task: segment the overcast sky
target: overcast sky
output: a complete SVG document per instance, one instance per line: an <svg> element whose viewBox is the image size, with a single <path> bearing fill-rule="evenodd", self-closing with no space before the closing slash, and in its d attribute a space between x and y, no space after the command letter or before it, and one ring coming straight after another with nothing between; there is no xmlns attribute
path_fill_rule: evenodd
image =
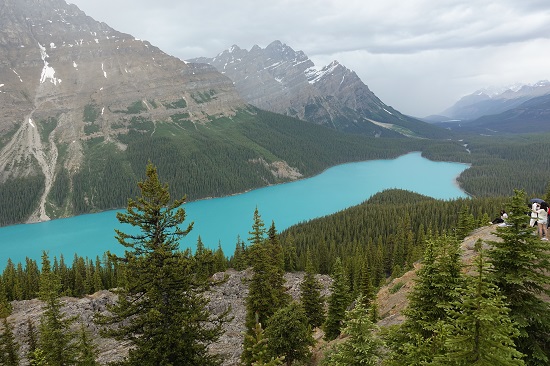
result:
<svg viewBox="0 0 550 366"><path fill-rule="evenodd" d="M67 0L97 20L105 23L117 30L150 42L167 53L184 60L201 56L212 57L233 45L249 50L255 44L263 48L276 39L296 50L302 50L320 68L334 60L355 71L366 85L385 103L404 113L420 117L440 112L465 95L485 87L523 83L530 84L550 78L550 0L293 0L116 0Z"/></svg>

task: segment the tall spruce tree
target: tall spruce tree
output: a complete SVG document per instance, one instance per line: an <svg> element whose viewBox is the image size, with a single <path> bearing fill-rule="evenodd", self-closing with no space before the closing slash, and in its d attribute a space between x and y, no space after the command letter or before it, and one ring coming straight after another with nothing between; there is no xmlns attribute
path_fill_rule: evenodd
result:
<svg viewBox="0 0 550 366"><path fill-rule="evenodd" d="M46 252L42 253L42 270L40 280L40 298L44 303L45 310L40 320L39 329L40 336L38 346L46 363L51 366L63 366L75 364L74 338L74 334L71 330L71 324L77 319L73 317L68 317L63 314L61 310L60 294L61 286L60 279L51 269L50 261Z"/></svg>
<svg viewBox="0 0 550 366"><path fill-rule="evenodd" d="M521 353L516 350L514 342L519 333L515 325L509 317L509 310L506 305L498 287L491 280L489 270L489 265L481 248L481 241L477 241L476 248L478 254L474 261L475 272L472 276L467 275L465 287L458 289L460 300L449 306L449 317L446 322L445 337L446 353L435 358L433 365L464 366L486 366L495 365L510 366L514 365L519 366L524 365Z"/></svg>
<svg viewBox="0 0 550 366"><path fill-rule="evenodd" d="M448 317L448 309L451 304L460 299L458 289L462 286L463 278L461 274L462 263L459 244L455 237L444 236L427 240L423 263L417 273L418 277L412 290L409 294L409 303L405 311L406 321L399 327L391 332L387 342L391 351L388 358L387 363L392 366L429 364L438 355L444 353L443 325Z"/></svg>
<svg viewBox="0 0 550 366"><path fill-rule="evenodd" d="M244 343L249 346L246 350L249 355L249 359L242 363L243 366L278 366L283 364L283 357L273 357L269 355L267 340L264 335L264 331L260 323L256 322L253 334L245 334L246 341Z"/></svg>
<svg viewBox="0 0 550 366"><path fill-rule="evenodd" d="M230 261L230 266L236 270L239 271L246 269L248 265L245 244L238 235L234 253Z"/></svg>
<svg viewBox="0 0 550 366"><path fill-rule="evenodd" d="M27 353L27 359L32 360L35 355L34 353L38 348L38 333L36 328L33 323L33 321L29 318L28 318L26 324L27 322L27 327L25 335L25 338L28 346Z"/></svg>
<svg viewBox="0 0 550 366"><path fill-rule="evenodd" d="M327 316L324 324L325 338L327 340L332 340L339 336L344 319L346 310L350 302L350 296L348 282L340 257L337 257L334 264L332 274L333 283L330 288L331 289L331 293L327 301L328 305Z"/></svg>
<svg viewBox="0 0 550 366"><path fill-rule="evenodd" d="M458 239L462 239L466 237L475 227L475 220L473 216L469 211L467 206L465 204L460 210L458 216L458 222L457 227L455 231Z"/></svg>
<svg viewBox="0 0 550 366"><path fill-rule="evenodd" d="M283 249L279 241L274 221L273 221L267 232L268 236L268 240L269 246L270 256L272 260L272 264L276 267L280 269L281 272L284 272L284 260Z"/></svg>
<svg viewBox="0 0 550 366"><path fill-rule="evenodd" d="M0 278L0 318L4 318L8 317L11 313L12 309L11 304L8 300L7 295L6 289L1 277Z"/></svg>
<svg viewBox="0 0 550 366"><path fill-rule="evenodd" d="M363 305L368 309L369 309L369 313L373 322L377 321L379 315L376 300L376 292L372 284L371 276L371 272L366 261L363 264L361 271L361 281L359 291L360 289L361 300L363 301Z"/></svg>
<svg viewBox="0 0 550 366"><path fill-rule="evenodd" d="M97 350L96 346L87 331L84 325L81 324L77 339L75 346L75 350L77 355L75 365L78 366L99 366L99 364L96 360L97 354Z"/></svg>
<svg viewBox="0 0 550 366"><path fill-rule="evenodd" d="M256 207L254 214L254 220L249 239L251 243L248 249L248 256L253 268L254 273L249 283L249 293L246 300L247 308L247 316L246 321L247 329L253 331L256 321L256 316L261 324L266 324L268 318L272 315L280 308L288 303L289 297L284 288L284 273L278 265L279 261L272 258L272 246L264 237L265 233L264 224Z"/></svg>
<svg viewBox="0 0 550 366"><path fill-rule="evenodd" d="M373 334L377 328L371 320L372 316L369 314L369 310L364 304L365 302L361 295L356 299L354 308L346 312L346 316L342 332L345 336L343 342L336 345L335 348L328 352L325 359L322 364L328 366L378 365L382 354L383 341Z"/></svg>
<svg viewBox="0 0 550 366"><path fill-rule="evenodd" d="M314 341L311 328L308 323L308 320L302 307L297 302L293 302L288 305L280 309L269 319L265 334L267 339L268 349L272 357L283 357L287 366L289 366L295 361L306 361L310 355L309 347L313 345Z"/></svg>
<svg viewBox="0 0 550 366"><path fill-rule="evenodd" d="M219 357L209 353L208 348L211 343L218 339L222 332L222 325L225 315L213 317L206 308L208 301L202 294L207 287L206 282L199 281L192 273L193 259L189 251L182 252L178 250L180 241L192 228L192 223L185 229L180 228L186 217L186 211L182 208L185 198L171 202L168 186L160 182L156 168L150 162L146 169L146 180L137 183L142 195L135 200L129 199L127 212L116 214L119 221L136 227L140 232L131 234L116 230L118 242L127 249L123 258L117 258L118 261L125 263L126 285L117 291L118 297L116 304L108 307L110 314L96 317L100 324L116 326L106 328L102 334L121 340L130 341L131 349L123 365L199 365L203 366L216 365L220 363Z"/></svg>
<svg viewBox="0 0 550 366"><path fill-rule="evenodd" d="M314 328L321 326L324 322L325 318L324 309L324 301L321 295L321 285L315 276L311 259L308 251L306 262L306 271L303 280L300 285L300 296L301 304L311 327Z"/></svg>
<svg viewBox="0 0 550 366"><path fill-rule="evenodd" d="M517 349L526 356L525 360L527 365L550 365L550 304L542 299L541 295L550 295L549 285L550 281L550 246L548 241L541 241L535 234L535 229L528 226L529 220L525 191L515 190L515 194L511 199L507 208L508 217L506 227L497 227L495 235L502 240L490 242L492 249L487 253L493 265L493 273L495 282L500 289L510 307L510 315L512 319L518 326L520 334L516 342Z"/></svg>
<svg viewBox="0 0 550 366"><path fill-rule="evenodd" d="M20 347L15 338L13 331L13 326L7 322L7 318L4 317L2 320L3 324L3 329L0 333L0 365L11 366L19 366L19 354L18 352Z"/></svg>
<svg viewBox="0 0 550 366"><path fill-rule="evenodd" d="M292 235L288 235L283 248L283 252L285 271L290 272L295 272L298 268L298 263L297 249L293 239Z"/></svg>
<svg viewBox="0 0 550 366"><path fill-rule="evenodd" d="M279 309L286 305L289 301L289 297L284 286L284 273L281 267L279 267L279 261L273 259L272 255L273 251L271 242L265 239L265 231L263 222L257 208L256 207L254 214L252 229L249 233L249 237L250 245L247 250L247 257L252 266L253 274L248 284L249 292L245 301L247 310L245 324L248 334L254 338L255 323L266 324L268 319ZM251 356L249 352L251 345L249 342L252 338L246 337L243 344L243 352L241 356L242 362L246 364L251 363Z"/></svg>

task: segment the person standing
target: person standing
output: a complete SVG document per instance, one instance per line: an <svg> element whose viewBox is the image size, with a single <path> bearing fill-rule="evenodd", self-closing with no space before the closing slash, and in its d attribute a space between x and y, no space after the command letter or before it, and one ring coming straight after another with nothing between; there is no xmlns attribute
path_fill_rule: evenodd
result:
<svg viewBox="0 0 550 366"><path fill-rule="evenodd" d="M548 206L546 202L542 202L539 207L537 211L538 217L537 223L538 227L538 231L539 237L543 240L548 240L547 235L548 212Z"/></svg>
<svg viewBox="0 0 550 366"><path fill-rule="evenodd" d="M531 217L529 225L530 227L534 227L537 222L538 214L537 215L537 210L541 208L540 207L539 203L535 202L532 203L531 212Z"/></svg>

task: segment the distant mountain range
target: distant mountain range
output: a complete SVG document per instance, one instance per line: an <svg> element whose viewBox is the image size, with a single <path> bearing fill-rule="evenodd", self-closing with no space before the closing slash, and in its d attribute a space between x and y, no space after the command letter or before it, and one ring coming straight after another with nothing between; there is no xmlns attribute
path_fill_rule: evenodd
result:
<svg viewBox="0 0 550 366"><path fill-rule="evenodd" d="M236 89L246 102L259 108L301 119L341 131L388 137L401 136L442 137L445 133L413 118L404 115L381 101L361 80L356 73L335 61L319 69L314 64L303 51L296 51L279 41L275 41L263 48L256 45L249 50L242 49L235 45L211 58L202 57L188 61L206 63L214 66L219 71L234 81Z"/></svg>
<svg viewBox="0 0 550 366"><path fill-rule="evenodd" d="M424 118L424 120L455 131L468 132L484 134L515 133L542 132L550 131L550 112L548 100L550 99L550 81L544 80L534 84L524 85L517 84L510 87L499 89L482 89L462 98L452 106L439 114Z"/></svg>

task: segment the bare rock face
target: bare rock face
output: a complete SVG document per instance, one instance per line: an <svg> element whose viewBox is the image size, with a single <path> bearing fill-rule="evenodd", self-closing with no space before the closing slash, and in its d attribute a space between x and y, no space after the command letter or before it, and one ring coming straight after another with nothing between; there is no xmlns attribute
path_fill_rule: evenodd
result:
<svg viewBox="0 0 550 366"><path fill-rule="evenodd" d="M210 351L215 354L221 354L224 358L224 366L238 366L242 348L242 343L244 338L246 310L245 300L248 294L248 286L247 281L252 278L252 271L237 271L231 270L215 274L212 281L221 282L204 295L211 300L207 309L214 315L223 314L228 308L231 321L224 325L224 333L217 342L211 345ZM62 298L63 307L62 311L68 317L78 316L78 320L73 325L75 330L79 330L82 323L91 334L99 352L98 363L105 364L122 360L128 353L128 344L124 344L111 339L102 338L99 334L99 328L93 321L94 314L106 311L106 306L116 301L116 295L108 291L100 291L80 299L68 297ZM28 347L25 340L27 328L27 321L31 320L37 328L43 311L43 305L41 301L36 300L16 301L12 303L13 311L8 320L14 327L15 336L21 346L20 352L23 358L23 364L27 365L25 357ZM303 279L305 273L286 273L285 277L287 290L294 300L298 300L300 292L299 286ZM327 296L329 287L332 281L328 275L318 275L318 279L323 287L322 295Z"/></svg>
<svg viewBox="0 0 550 366"><path fill-rule="evenodd" d="M114 143L123 151L126 146L120 142L119 136L127 134L131 125L143 121L171 123L174 118L195 123L207 123L210 118L234 115L237 110L245 106L229 78L219 73L211 65L187 63L163 52L149 43L112 29L104 23L97 22L73 5L69 5L63 0L4 0L0 5L0 110L0 184L15 178L44 175L44 192L37 210L27 221L47 220L46 199L58 172L63 168L72 174L78 171L84 159L86 142L94 139Z"/></svg>
<svg viewBox="0 0 550 366"><path fill-rule="evenodd" d="M381 123L402 125L410 123L412 119L403 115L391 107L383 103L361 80L356 73L335 61L319 70L315 68L314 63L301 51L296 51L279 41L274 41L264 49L254 45L250 51L244 50L235 45L212 58L198 58L191 61L210 63L221 72L231 78L240 94L248 103L263 109L295 117L343 131L375 135L396 136L400 133Z"/></svg>
<svg viewBox="0 0 550 366"><path fill-rule="evenodd" d="M210 305L209 310L214 314L220 314L229 309L232 320L225 325L225 332L216 343L211 346L211 352L224 356L224 366L235 366L239 365L240 356L242 352L242 346L245 331L246 305L245 300L248 295L248 286L247 281L251 279L253 274L251 270L243 271L228 270L228 271L215 274L212 279L219 281L226 279L221 285L217 286L207 295L210 299ZM298 301L300 294L300 284L303 280L304 272L297 272L295 273L286 273L285 276L287 291L294 300ZM328 296L329 292L329 288L332 281L330 277L325 275L318 275L317 278L322 286L322 296Z"/></svg>
<svg viewBox="0 0 550 366"><path fill-rule="evenodd" d="M63 0L4 0L0 6L0 102L0 183L14 177L31 175L38 171L46 176L47 183L58 159L58 145L67 145L66 167L77 169L82 158L82 142L94 138L101 137L108 141L116 141L117 135L127 133L128 126L135 117L156 121L170 121L170 115L177 114L195 122L207 122L209 117L232 115L236 109L244 106L231 81L208 65L186 63L163 52L149 43L112 29L104 23L97 22L73 5L69 5Z"/></svg>

